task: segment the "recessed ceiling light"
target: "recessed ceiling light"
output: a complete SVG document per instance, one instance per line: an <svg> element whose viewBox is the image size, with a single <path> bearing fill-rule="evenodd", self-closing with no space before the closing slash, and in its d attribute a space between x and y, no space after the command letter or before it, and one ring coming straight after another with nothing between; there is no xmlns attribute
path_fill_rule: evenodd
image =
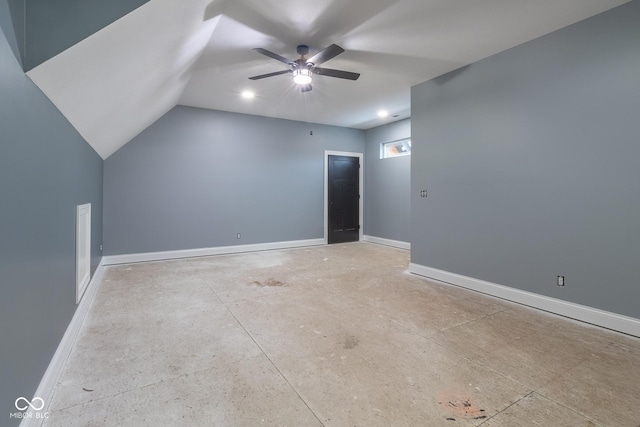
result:
<svg viewBox="0 0 640 427"><path fill-rule="evenodd" d="M377 117L383 118L388 116L388 111L384 110L379 110L377 114L379 116Z"/></svg>
<svg viewBox="0 0 640 427"><path fill-rule="evenodd" d="M247 99L252 99L255 97L255 93L252 91L246 90L241 93L242 98Z"/></svg>

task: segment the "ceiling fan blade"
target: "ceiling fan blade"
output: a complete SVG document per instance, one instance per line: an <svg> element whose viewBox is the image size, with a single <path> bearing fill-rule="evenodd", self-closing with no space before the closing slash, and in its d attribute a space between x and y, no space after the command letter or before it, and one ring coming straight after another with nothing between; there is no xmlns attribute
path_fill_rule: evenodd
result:
<svg viewBox="0 0 640 427"><path fill-rule="evenodd" d="M284 57L272 52L262 48L254 48L253 50L266 56L289 65L293 63L295 62Z"/></svg>
<svg viewBox="0 0 640 427"><path fill-rule="evenodd" d="M306 61L310 62L315 65L319 65L322 63L327 61L344 52L345 50L341 47L335 44L331 45L313 56Z"/></svg>
<svg viewBox="0 0 640 427"><path fill-rule="evenodd" d="M302 85L301 90L302 93L307 92L312 90L312 85L310 84L306 85Z"/></svg>
<svg viewBox="0 0 640 427"><path fill-rule="evenodd" d="M291 70L284 70L282 71L274 72L266 74L250 77L248 78L252 80L257 80L269 77L280 75L284 74L291 73Z"/></svg>
<svg viewBox="0 0 640 427"><path fill-rule="evenodd" d="M352 72L323 68L313 68L313 74L339 78L351 80L357 80L361 74Z"/></svg>

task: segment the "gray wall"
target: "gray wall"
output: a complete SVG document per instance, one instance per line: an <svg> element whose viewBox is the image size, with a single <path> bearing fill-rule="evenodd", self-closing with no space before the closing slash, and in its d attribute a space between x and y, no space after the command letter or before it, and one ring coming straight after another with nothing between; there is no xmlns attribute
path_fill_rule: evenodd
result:
<svg viewBox="0 0 640 427"><path fill-rule="evenodd" d="M75 209L78 204L92 202L92 273L100 261L99 247L102 237L102 160L50 102L24 74L5 37L6 9L4 3L0 8L2 30L0 36L0 284L3 293L0 299L0 327L2 331L0 358L0 424L9 425L9 412L15 412L14 401L19 396L32 397L75 311ZM10 27L6 33L13 37Z"/></svg>
<svg viewBox="0 0 640 427"><path fill-rule="evenodd" d="M640 318L640 287L638 283L638 257L640 253L640 24L640 1L635 1L412 88L412 262L629 316ZM556 287L556 275L566 275L566 288ZM419 199L417 189L428 188L429 198Z"/></svg>
<svg viewBox="0 0 640 427"><path fill-rule="evenodd" d="M25 40L25 18L26 0L0 0L0 26L5 34L9 44L21 67L22 65L22 50Z"/></svg>
<svg viewBox="0 0 640 427"><path fill-rule="evenodd" d="M104 211L105 255L136 253L319 238L323 237L323 198L324 150L364 152L364 131L179 106L172 110L105 161ZM239 241L236 233L243 233Z"/></svg>
<svg viewBox="0 0 640 427"><path fill-rule="evenodd" d="M365 166L364 234L378 237L406 242L410 241L410 156L380 159L380 144L411 137L411 122L409 118L400 121L370 129L365 131L366 146L365 157Z"/></svg>

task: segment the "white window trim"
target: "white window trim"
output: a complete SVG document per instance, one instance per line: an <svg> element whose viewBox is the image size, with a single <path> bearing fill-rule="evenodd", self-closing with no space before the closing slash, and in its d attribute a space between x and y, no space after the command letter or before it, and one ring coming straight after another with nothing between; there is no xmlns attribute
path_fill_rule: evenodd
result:
<svg viewBox="0 0 640 427"><path fill-rule="evenodd" d="M387 141L380 143L380 159L388 159L398 157L410 156L411 155L411 151L410 151L392 156L385 156L385 146L390 145L411 141L411 137L388 141Z"/></svg>

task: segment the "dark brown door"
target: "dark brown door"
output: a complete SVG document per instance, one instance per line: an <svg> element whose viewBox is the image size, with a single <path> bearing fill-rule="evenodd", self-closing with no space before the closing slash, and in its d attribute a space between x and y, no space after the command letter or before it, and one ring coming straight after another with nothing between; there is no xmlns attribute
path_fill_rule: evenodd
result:
<svg viewBox="0 0 640 427"><path fill-rule="evenodd" d="M338 243L358 241L360 228L359 219L359 170L360 166L358 157L328 155L328 243Z"/></svg>

